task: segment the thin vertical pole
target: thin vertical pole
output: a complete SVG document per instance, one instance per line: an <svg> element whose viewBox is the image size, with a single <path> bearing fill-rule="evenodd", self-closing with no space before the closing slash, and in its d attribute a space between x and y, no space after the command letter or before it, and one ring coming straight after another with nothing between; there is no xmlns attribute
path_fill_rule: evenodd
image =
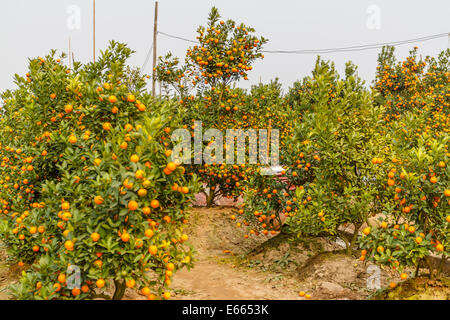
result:
<svg viewBox="0 0 450 320"><path fill-rule="evenodd" d="M95 0L93 0L93 62L95 63L95 32L96 32L95 27L96 23L95 25L95 15L96 17L95 9L96 5L95 7Z"/></svg>
<svg viewBox="0 0 450 320"><path fill-rule="evenodd" d="M152 77L152 95L155 96L156 90L156 84L155 73L157 54L157 29L158 9L158 1L155 1L154 23L153 43L153 58Z"/></svg>
<svg viewBox="0 0 450 320"><path fill-rule="evenodd" d="M69 70L71 67L71 37L69 37L69 47L68 51L69 63Z"/></svg>
<svg viewBox="0 0 450 320"><path fill-rule="evenodd" d="M271 157L269 153L270 151L271 135L271 119L269 119L268 129L267 140L268 138L267 145L267 149L268 163L270 163L270 161Z"/></svg>

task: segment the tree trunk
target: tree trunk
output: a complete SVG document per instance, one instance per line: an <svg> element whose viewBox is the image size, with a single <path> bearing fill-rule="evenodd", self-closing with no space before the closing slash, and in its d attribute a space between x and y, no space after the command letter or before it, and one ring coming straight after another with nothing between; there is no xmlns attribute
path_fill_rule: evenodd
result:
<svg viewBox="0 0 450 320"><path fill-rule="evenodd" d="M124 279L121 283L119 280L114 280L115 286L115 290L112 300L120 300L123 298L126 288L126 283Z"/></svg>
<svg viewBox="0 0 450 320"><path fill-rule="evenodd" d="M439 278L443 269L445 262L447 259L447 257L443 255L442 256L442 257L440 261L438 269L436 274L436 278Z"/></svg>
<svg viewBox="0 0 450 320"><path fill-rule="evenodd" d="M339 230L338 232L338 238L342 240L345 243L346 253L348 252L348 248L350 247L350 243L345 233L339 233Z"/></svg>
<svg viewBox="0 0 450 320"><path fill-rule="evenodd" d="M416 269L415 272L414 277L417 277L419 273L420 267L420 266L422 259L419 259L417 263Z"/></svg>
<svg viewBox="0 0 450 320"><path fill-rule="evenodd" d="M425 260L427 264L429 271L429 277L432 281L434 278L433 268L430 257L428 255Z"/></svg>
<svg viewBox="0 0 450 320"><path fill-rule="evenodd" d="M209 193L206 198L206 206L209 208L213 206L214 204L215 192L209 188Z"/></svg>
<svg viewBox="0 0 450 320"><path fill-rule="evenodd" d="M352 251L357 239L360 227L362 226L362 223L357 223L359 224L353 224L354 228L354 231L351 240L350 244L347 246L346 253L347 255L351 255Z"/></svg>

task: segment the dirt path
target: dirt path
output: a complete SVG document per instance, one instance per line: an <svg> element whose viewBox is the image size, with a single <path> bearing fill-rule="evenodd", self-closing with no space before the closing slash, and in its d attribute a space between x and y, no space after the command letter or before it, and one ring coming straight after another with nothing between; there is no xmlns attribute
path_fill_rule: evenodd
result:
<svg viewBox="0 0 450 320"><path fill-rule="evenodd" d="M10 298L8 292L8 286L13 283L19 279L20 274L23 269L15 265L10 265L7 261L7 257L5 249L2 243L0 243L0 300L7 300Z"/></svg>
<svg viewBox="0 0 450 320"><path fill-rule="evenodd" d="M321 239L313 239L305 248L302 244L290 245L284 240L272 241L268 248L267 237L256 237L244 238L245 229L236 227L231 221L232 207L217 207L215 208L193 208L190 220L189 240L197 251L194 267L190 271L183 269L174 274L172 285L173 298L181 300L194 299L237 299L259 300L268 299L279 300L306 299L298 295L301 290L312 295L313 299L365 299L369 293L365 291L367 275L365 267L354 258L340 255L313 260L301 280L298 269L320 252L327 252L339 249L338 244ZM337 274L339 284L333 283Z"/></svg>
<svg viewBox="0 0 450 320"><path fill-rule="evenodd" d="M196 251L194 266L191 270L183 269L175 273L171 287L172 297L176 300L203 300L207 299L222 300L253 300L276 299L305 299L298 296L299 289L295 279L281 275L240 267L235 264L239 259L239 255L243 254L263 241L251 240L244 239L245 230L235 227L229 219L232 209L227 207L217 207L213 208L193 208L190 220L191 227L188 231L189 241L194 247ZM130 299L143 299L143 297L131 293L126 297Z"/></svg>
<svg viewBox="0 0 450 320"><path fill-rule="evenodd" d="M273 247L265 248L267 237L256 237L244 238L245 229L236 227L231 221L232 207L217 207L213 208L196 208L192 211L189 231L190 241L197 250L196 261L192 270L180 270L174 275L172 287L175 294L173 299L225 299L236 300L240 299L255 300L271 299L276 300L306 299L298 295L301 290L312 295L316 285L309 280L299 281L297 267L307 261L310 256L314 256L318 250L331 250L336 249L336 245L325 243L313 245L311 249L298 250L298 254L293 254L294 250L282 241L278 242L272 242ZM348 298L356 298L352 292L346 291L340 293ZM353 265L353 260L344 262ZM322 295L317 292L317 299ZM253 252L255 248L257 252Z"/></svg>
<svg viewBox="0 0 450 320"><path fill-rule="evenodd" d="M248 271L228 265L223 265L215 261L202 260L198 262L191 271L183 270L177 273L174 277L172 288L176 292L175 299L185 300L190 299L201 300L206 299L229 300L244 300L285 299L299 299L297 288L288 280L281 280L274 283L263 274L254 274ZM189 292L184 289L189 287Z"/></svg>

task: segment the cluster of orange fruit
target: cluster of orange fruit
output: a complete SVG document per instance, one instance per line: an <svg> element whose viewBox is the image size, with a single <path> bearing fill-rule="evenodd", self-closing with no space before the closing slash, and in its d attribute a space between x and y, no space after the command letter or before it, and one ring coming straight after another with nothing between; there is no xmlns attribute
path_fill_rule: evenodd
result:
<svg viewBox="0 0 450 320"><path fill-rule="evenodd" d="M418 126L415 133L419 135L430 133L438 136L442 134L448 134L450 127L450 115L449 111L450 103L450 92L448 86L450 82L450 73L444 62L449 59L450 55L448 51L443 51L437 59L428 56L425 60L418 60L416 47L410 52L410 56L403 62L394 62L394 50L391 46L390 48L384 48L381 55L382 59L377 68L377 78L375 86L375 90L381 93L384 99L384 104L387 109L386 118L388 125L391 119L397 120L401 119L401 114L409 110L414 110L420 114L426 114L426 123L424 127Z"/></svg>

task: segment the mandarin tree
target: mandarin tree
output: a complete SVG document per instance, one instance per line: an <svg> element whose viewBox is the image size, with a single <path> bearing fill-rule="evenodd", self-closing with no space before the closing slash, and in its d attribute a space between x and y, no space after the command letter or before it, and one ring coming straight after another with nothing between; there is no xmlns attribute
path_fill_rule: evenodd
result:
<svg viewBox="0 0 450 320"><path fill-rule="evenodd" d="M450 50L443 51L436 57L417 58L417 48L413 49L404 62L398 62L395 58L393 48L384 48L380 56L375 90L379 93L378 102L387 106L386 118L393 152L390 162L390 168L385 174L389 199L385 203L385 216L381 218L378 227L367 230L360 240L365 253L360 257L401 270L408 266L416 266L416 276L422 264L428 267L430 278L439 277L448 255L449 221L449 193L448 146L450 81L449 74L450 66L449 62ZM436 268L431 261L433 255L440 258L440 263Z"/></svg>
<svg viewBox="0 0 450 320"><path fill-rule="evenodd" d="M262 174L261 169L250 180L246 186L243 208L237 211L243 216L239 219L238 226L245 225L250 227L250 234L275 234L279 231L290 232L290 225L284 223L288 217L298 213L296 191L297 186L300 192L314 181L314 171L312 167L316 165L319 159L317 154L298 149L298 138L293 136L295 126L299 122L294 122L286 129L285 138L281 139L280 152L280 159L284 169L280 175ZM318 57L311 76L307 76L301 81L296 81L284 97L284 102L280 105L286 105L285 112L286 116L300 121L307 113L312 111L311 107L314 100L313 82L311 80L320 74L327 75L327 83L330 84L329 98L334 97L337 74L333 64L328 63ZM274 95L266 93L262 98L270 97ZM304 204L311 200L309 196L304 200Z"/></svg>
<svg viewBox="0 0 450 320"><path fill-rule="evenodd" d="M198 45L188 48L184 65L180 65L179 59L169 54L160 59L155 71L163 87L173 89L177 99L186 112L185 123L185 128L194 130L194 121L201 121L204 129L215 128L222 130L251 127L248 123L253 112L248 111L259 109L253 104L248 104L245 92L241 89L235 88L235 84L242 79L247 79L248 71L252 70L252 64L258 59L263 58L261 51L266 39L257 37L253 34L255 30L243 24L236 24L233 20L222 21L217 9L213 7L209 15L207 26L200 26L197 30ZM219 197L238 197L242 192L242 182L248 174L248 167L239 165L228 165L221 163L213 163L202 166L194 165L189 167L189 171L198 174L204 184L203 192L207 198L207 206L212 205ZM203 141L204 147L213 141ZM259 123L254 118L254 123Z"/></svg>
<svg viewBox="0 0 450 320"><path fill-rule="evenodd" d="M450 172L448 165L449 154L446 149L449 140L448 136L435 140L430 144L422 136L418 141L418 146L403 152L401 159L397 159L386 175L390 201L385 202L385 216L380 219L381 223L376 227L367 230L360 238L361 246L367 253L362 256L378 263L387 265L396 269L402 270L407 266L415 266L417 276L421 263L428 267L430 278L439 277L449 253L448 249L450 217L450 196L449 183ZM438 256L442 262L436 267L432 264L431 259L432 255Z"/></svg>
<svg viewBox="0 0 450 320"><path fill-rule="evenodd" d="M438 128L448 135L449 129L449 116L450 96L449 92L450 76L450 49L441 52L437 58L428 56L423 59L419 57L417 47L410 51L410 55L403 61L397 61L394 55L395 51L393 47L384 47L378 58L378 63L376 77L374 85L374 90L379 93L376 101L380 104L385 106L386 110L386 119L388 122L392 119L400 119L403 114L408 111L412 111L418 114L422 114L426 117L427 125L415 132L421 133L420 130L431 131Z"/></svg>
<svg viewBox="0 0 450 320"><path fill-rule="evenodd" d="M267 228L278 227L286 218L285 227L298 234L327 234L341 237L346 244L348 254L355 247L359 229L368 218L380 208L383 193L380 187L382 162L387 152L384 137L376 130L382 122L382 108L373 108L373 97L357 76L353 65L347 64L346 76L341 80L331 64L319 60L312 77L304 81L303 89L296 88L300 100L294 107L301 106L302 120L296 125L289 149L285 150L284 170L282 177L266 176L259 183L259 189L251 190L247 197L251 201L244 206L247 218L256 217L267 235ZM348 238L343 232L342 227L353 225L352 237ZM263 197L255 197L261 190Z"/></svg>
<svg viewBox="0 0 450 320"><path fill-rule="evenodd" d="M34 166L39 165L35 158L48 157L52 170L35 177L36 191L28 202L16 202L11 193L1 195L15 213L6 217L2 230L13 259L21 259L23 252L31 246L34 254L27 262L36 261L13 290L13 295L19 299L81 299L97 297L119 299L123 297L126 287L138 291L149 298L170 298L168 288L174 271L192 263L192 249L184 244L188 237L182 232L187 217L186 208L197 187L195 176L187 176L183 167L170 162L169 157L172 146L168 130L181 124L177 104L155 101L144 89L145 81L126 67L126 60L133 52L124 45L112 41L110 46L95 63L85 64L75 63L72 71L53 59L54 53L35 62L31 60L30 81L21 81L17 90L6 93L6 110L2 120L11 124L2 134L4 150L10 154L9 159L24 160L11 154L27 154ZM10 139L8 135L13 127L12 116L18 124L14 127L20 134L17 139ZM113 281L115 291L107 293ZM9 163L5 161L6 170L11 170Z"/></svg>

